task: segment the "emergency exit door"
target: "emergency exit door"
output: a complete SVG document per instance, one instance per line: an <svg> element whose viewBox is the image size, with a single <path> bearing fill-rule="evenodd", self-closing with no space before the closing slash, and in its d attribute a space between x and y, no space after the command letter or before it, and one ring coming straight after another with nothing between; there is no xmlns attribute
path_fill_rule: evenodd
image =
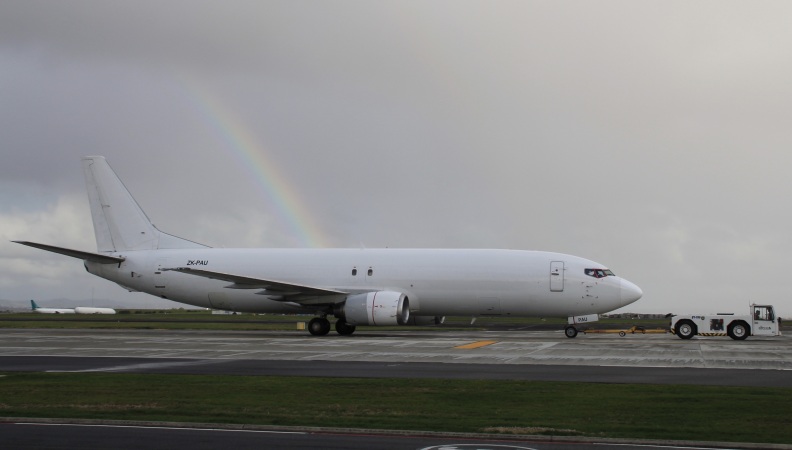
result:
<svg viewBox="0 0 792 450"><path fill-rule="evenodd" d="M564 289L564 261L552 261L550 268L550 292L562 292Z"/></svg>

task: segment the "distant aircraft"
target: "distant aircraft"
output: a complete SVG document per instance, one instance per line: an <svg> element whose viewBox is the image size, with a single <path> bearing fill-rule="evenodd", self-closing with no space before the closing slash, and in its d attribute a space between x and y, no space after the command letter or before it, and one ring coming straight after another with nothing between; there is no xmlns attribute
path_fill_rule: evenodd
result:
<svg viewBox="0 0 792 450"><path fill-rule="evenodd" d="M30 300L33 312L47 314L76 314L75 309L46 308L42 308L38 306L34 300Z"/></svg>
<svg viewBox="0 0 792 450"><path fill-rule="evenodd" d="M78 314L116 314L116 310L111 308L89 307L76 307L74 311Z"/></svg>
<svg viewBox="0 0 792 450"><path fill-rule="evenodd" d="M14 242L84 260L87 272L115 282L130 291L142 291L159 297L205 308L257 313L311 313L318 315L307 324L312 335L326 335L331 327L329 317L336 317L335 330L342 335L352 334L358 325L425 325L440 323L443 316L511 316L568 317L583 316L587 320L634 302L642 296L641 289L598 263L571 255L539 251L471 249L237 249L213 248L162 232L154 226L102 156L82 158L98 251L94 253L25 241ZM567 337L574 337L578 330L572 324L565 329Z"/></svg>
<svg viewBox="0 0 792 450"><path fill-rule="evenodd" d="M115 310L111 308L81 307L77 307L72 309L66 308L42 308L38 306L34 300L30 300L33 312L49 314L116 314Z"/></svg>

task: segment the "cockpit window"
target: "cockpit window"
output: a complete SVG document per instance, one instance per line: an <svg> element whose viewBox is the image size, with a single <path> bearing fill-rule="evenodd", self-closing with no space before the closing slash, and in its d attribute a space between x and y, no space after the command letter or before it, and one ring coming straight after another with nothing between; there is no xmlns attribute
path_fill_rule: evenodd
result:
<svg viewBox="0 0 792 450"><path fill-rule="evenodd" d="M587 268L583 271L586 275L591 276L595 278L603 278L609 276L615 276L613 272L608 269Z"/></svg>

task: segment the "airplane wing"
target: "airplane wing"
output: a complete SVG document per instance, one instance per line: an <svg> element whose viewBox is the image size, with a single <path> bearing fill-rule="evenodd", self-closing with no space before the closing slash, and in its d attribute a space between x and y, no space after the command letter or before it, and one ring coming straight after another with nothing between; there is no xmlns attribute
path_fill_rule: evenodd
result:
<svg viewBox="0 0 792 450"><path fill-rule="evenodd" d="M279 281L262 279L206 270L181 267L173 268L161 269L165 271L174 271L212 279L227 281L232 283L225 288L238 289L263 289L259 294L266 295L273 299L278 300L291 301L302 303L301 298L309 299L315 299L319 297L348 294L348 292Z"/></svg>
<svg viewBox="0 0 792 450"><path fill-rule="evenodd" d="M12 242L52 252L80 259L94 262L102 264L117 264L126 260L122 257L117 257L71 249L49 245L25 241L12 241Z"/></svg>

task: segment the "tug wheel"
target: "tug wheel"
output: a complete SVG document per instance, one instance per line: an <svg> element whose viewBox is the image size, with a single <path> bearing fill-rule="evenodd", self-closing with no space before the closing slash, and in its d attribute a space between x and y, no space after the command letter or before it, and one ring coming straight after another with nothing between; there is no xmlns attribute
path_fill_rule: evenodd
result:
<svg viewBox="0 0 792 450"><path fill-rule="evenodd" d="M696 326L692 321L688 320L680 320L676 325L675 330L677 335L682 339L691 339L696 333Z"/></svg>
<svg viewBox="0 0 792 450"><path fill-rule="evenodd" d="M745 340L748 336L750 334L748 326L743 322L736 322L731 325L727 331L727 333L732 339L737 340Z"/></svg>

